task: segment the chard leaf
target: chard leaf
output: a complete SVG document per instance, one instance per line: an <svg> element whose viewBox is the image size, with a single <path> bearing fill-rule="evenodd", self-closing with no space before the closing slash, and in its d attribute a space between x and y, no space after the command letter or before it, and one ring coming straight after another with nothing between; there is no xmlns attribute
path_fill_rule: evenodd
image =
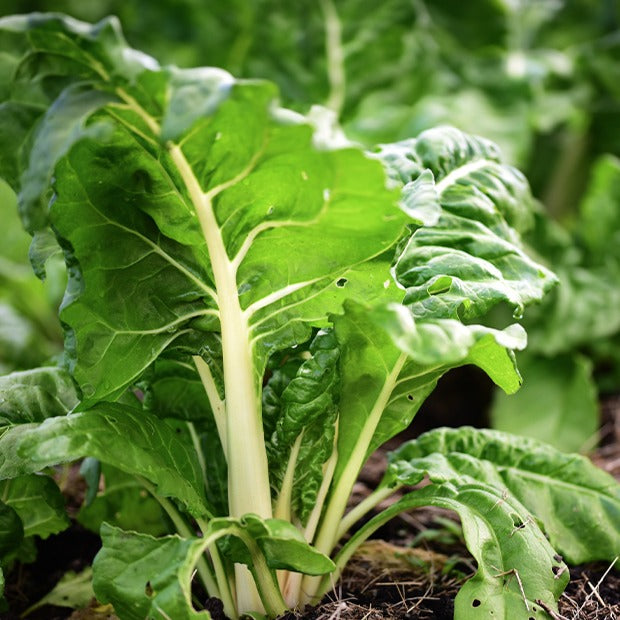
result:
<svg viewBox="0 0 620 620"><path fill-rule="evenodd" d="M173 428L163 421L143 411L122 404L103 403L87 411L47 419L43 423L25 424L9 428L0 439L0 480L36 472L46 467L88 456L94 457L105 463L111 464L128 473L142 476L156 485L160 494L178 499L192 515L205 517L210 511L204 496L202 475L196 454L191 447L179 439Z"/></svg>
<svg viewBox="0 0 620 620"><path fill-rule="evenodd" d="M156 539L149 535L123 531L104 523L101 529L103 548L97 555L93 564L93 587L98 600L104 603L112 603L118 616L131 620L142 620L148 617L167 617L180 620L209 619L211 615L207 611L197 612L192 608L190 587L193 568L204 548L202 539L185 539L175 536Z"/></svg>
<svg viewBox="0 0 620 620"><path fill-rule="evenodd" d="M51 605L76 609L82 609L88 607L94 597L92 582L92 567L87 567L79 573L72 571L67 571L61 578L52 590L24 612L24 616L30 614L41 607L47 605Z"/></svg>
<svg viewBox="0 0 620 620"><path fill-rule="evenodd" d="M403 190L403 208L415 219L426 225L416 230L400 254L395 267L395 278L407 291L404 302L416 317L435 318L473 318L481 316L498 303L505 302L512 308L515 316L521 317L525 305L538 300L556 281L552 273L528 257L519 246L518 233L532 223L531 196L526 180L517 170L502 163L497 147L489 141L465 134L453 128L445 127L424 132L416 139L385 146L380 156L392 170L392 176L402 181L408 181Z"/></svg>
<svg viewBox="0 0 620 620"><path fill-rule="evenodd" d="M324 324L329 312L339 309L344 298L367 296L384 278L384 262L362 264L389 249L401 234L403 219L394 205L396 194L386 191L382 167L355 149L319 150L313 145L311 127L275 107L275 89L268 83L235 81L223 71L160 69L125 46L114 20L91 28L72 20L40 16L35 19L3 21L6 35L19 40L20 62L37 61L33 71L46 72L45 60L52 62L54 75L80 75L79 93L114 93L115 100L75 125L67 155L54 163L56 199L48 216L68 254L70 281L60 317L68 327L66 342L72 371L89 403L116 395L147 368L162 352L188 338L219 330L220 310L231 325L222 324L223 339L233 332L250 345L258 387L265 361L271 352L308 339L311 330L305 323ZM61 113L71 114L68 90L46 96L57 112L41 117L34 142L29 146L31 162L40 161L41 151L54 141L66 145L53 120ZM94 141L87 131L102 122L108 129L104 140ZM34 88L24 75L12 83L14 99L21 88ZM47 42L38 47L28 45L41 38ZM188 97L201 106L188 105Z"/></svg>
<svg viewBox="0 0 620 620"><path fill-rule="evenodd" d="M311 575L320 575L332 572L335 566L332 560L309 545L305 540L300 532L292 523L279 519L269 519L263 520L255 515L249 514L240 519L240 524L257 543L265 557L268 566L273 569L289 570Z"/></svg>
<svg viewBox="0 0 620 620"><path fill-rule="evenodd" d="M309 347L310 359L296 366L296 374L290 378L280 396L279 416L268 446L272 484L280 491L280 501L291 502L292 511L304 524L316 501L317 495L323 476L323 465L332 454L334 447L335 424L338 412L337 401L339 377L338 372L339 352L334 332L319 332ZM287 480L287 471L290 466L295 466L293 480ZM274 392L273 385L266 395L268 400ZM292 493L290 498L282 497L286 493Z"/></svg>
<svg viewBox="0 0 620 620"><path fill-rule="evenodd" d="M0 377L0 426L17 424L42 422L46 418L64 415L78 404L78 398L72 380L66 371L53 367L45 367L26 371L16 372Z"/></svg>
<svg viewBox="0 0 620 620"><path fill-rule="evenodd" d="M525 343L520 333L514 334L510 328L503 332L476 325L467 326L455 320L424 321L414 322L406 308L394 308L372 312L358 304L348 303L344 315L334 317L335 329L341 351L340 417L339 426L347 430L338 437L338 462L335 477L339 476L345 468L349 469L353 460L364 458L389 439L408 426L426 397L434 388L439 378L451 368L470 363L483 367L504 390L514 391L521 382L510 351L505 347L521 347ZM362 437L362 445L369 445L364 454L359 454L359 442ZM393 337L386 339L386 331Z"/></svg>
<svg viewBox="0 0 620 620"><path fill-rule="evenodd" d="M33 475L20 476L13 479L0 481L0 492L3 502L15 510L22 522L24 536L38 536L45 538L64 530L69 526L69 519L65 510L65 501L56 483L48 476L32 474Z"/></svg>
<svg viewBox="0 0 620 620"><path fill-rule="evenodd" d="M532 439L515 437L501 432L463 427L458 429L435 429L402 446L391 455L387 481L403 484L418 484L427 474L431 481L438 484L449 482L458 486L479 483L489 484L517 499L541 522L552 545L572 564L598 560L613 560L620 552L620 485L608 474L596 467L587 459L579 455L562 453L547 445Z"/></svg>
<svg viewBox="0 0 620 620"><path fill-rule="evenodd" d="M526 620L533 618L542 620L549 617L539 603L539 599L548 608L557 610L557 600L568 583L568 571L526 509L511 495L504 495L500 489L485 483L471 481L457 485L450 482L432 484L410 493L372 519L353 536L336 558L337 565L342 566L360 543L387 521L403 511L427 505L431 505L456 511L461 519L466 545L476 561L478 569L475 575L463 585L455 600L455 617L468 619L493 618Z"/></svg>
<svg viewBox="0 0 620 620"><path fill-rule="evenodd" d="M548 358L524 352L518 356L519 367L524 379L524 385L516 394L509 396L496 392L491 412L492 427L501 431L534 438L565 452L586 452L596 439L599 426L599 409L597 392L592 375L592 362L580 354L566 354Z"/></svg>

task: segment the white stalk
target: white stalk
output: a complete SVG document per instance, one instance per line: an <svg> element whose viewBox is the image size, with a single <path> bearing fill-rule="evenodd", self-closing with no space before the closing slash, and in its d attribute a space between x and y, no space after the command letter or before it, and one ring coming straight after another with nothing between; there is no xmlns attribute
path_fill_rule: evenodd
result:
<svg viewBox="0 0 620 620"><path fill-rule="evenodd" d="M249 327L238 297L235 268L228 256L211 201L222 191L234 184L237 178L204 193L181 149L176 145L169 145L170 154L182 176L196 210L209 252L219 304L226 402L226 451L228 467L229 515L238 518L248 513L254 513L263 518L272 518L272 510L266 451L263 433L258 384L254 367ZM238 608L240 612L261 610L262 606L251 575L246 567L237 565L235 569L237 580Z"/></svg>
<svg viewBox="0 0 620 620"><path fill-rule="evenodd" d="M367 418L358 439L356 446L334 488L319 530L315 546L320 551L326 555L330 555L336 543L340 524L346 509L346 505L354 484L363 465L369 447L380 419L388 403L401 371L407 359L407 354L401 354L387 377L370 413ZM321 583L321 577L306 576L303 580L301 590L303 604L312 601Z"/></svg>

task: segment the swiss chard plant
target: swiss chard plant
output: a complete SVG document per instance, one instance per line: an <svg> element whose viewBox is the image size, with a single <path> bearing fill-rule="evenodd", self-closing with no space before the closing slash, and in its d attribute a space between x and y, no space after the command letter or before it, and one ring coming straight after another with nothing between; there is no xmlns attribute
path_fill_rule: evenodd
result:
<svg viewBox="0 0 620 620"><path fill-rule="evenodd" d="M522 251L519 233L530 225L532 198L523 175L503 163L494 144L446 126L366 152L345 139L326 112L314 111L313 121L278 106L276 89L269 82L236 80L221 69L164 67L126 45L114 18L92 26L58 15L32 15L0 19L1 132L0 172L17 194L22 221L33 237L30 254L35 271L44 277L48 258L62 248L69 278L59 316L64 330L64 355L57 363L0 377L0 550L4 567L32 552L32 538L58 532L69 525L51 467L87 457L83 468L96 491L100 475L150 495L133 504L146 518L120 519L116 511L84 518L99 523L103 547L93 564L93 592L122 619L211 617L191 599L194 576L209 594L221 598L227 616L274 617L288 609L317 601L330 589L355 549L391 516L429 504L457 511L478 570L455 599L458 618L542 618L555 608L569 577L564 563L614 558L620 551L620 487L581 456L562 454L543 444L494 431L437 429L393 452L384 480L369 498L347 512L347 499L368 455L407 426L444 372L459 365L476 364L508 393L521 385L512 352L525 347L525 331L516 323L497 330L484 326L482 317L497 304L509 307L516 320L554 284L555 275ZM162 537L152 512L162 511L173 533ZM398 491L403 497L368 521L376 506Z"/></svg>

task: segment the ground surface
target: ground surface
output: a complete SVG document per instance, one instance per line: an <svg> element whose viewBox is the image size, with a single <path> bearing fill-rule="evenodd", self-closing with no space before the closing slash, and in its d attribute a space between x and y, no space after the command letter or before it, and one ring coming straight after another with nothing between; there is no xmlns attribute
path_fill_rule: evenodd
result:
<svg viewBox="0 0 620 620"><path fill-rule="evenodd" d="M453 600L461 584L476 569L458 536L458 523L449 512L433 509L423 509L401 516L377 532L377 538L368 542L352 560L340 581L319 606L287 614L279 620L312 620L451 619L453 615ZM25 609L47 593L67 570L79 571L90 564L99 547L98 537L78 526L40 543L37 563L19 566L8 576L6 590L12 611L0 614L1 620L17 620ZM560 600L558 618L576 620L620 620L620 566L594 564L571 568L571 582ZM601 446L592 456L594 462L620 480L620 395L602 400ZM474 418L463 409L460 400L450 404L449 397L440 393L420 416L411 432L415 434L435 424L468 424L486 426L484 417ZM28 616L32 620L116 620L109 608L97 606L94 601L91 609L78 612L59 607L46 606ZM381 451L369 462L355 488L356 499L362 498L374 487L385 468L385 451ZM477 401L468 403L469 410L484 411L488 403L484 390L475 390ZM218 601L210 600L209 604L214 620L224 620ZM481 380L479 374L457 376L450 381L470 383ZM447 384L446 394L458 392L458 385Z"/></svg>

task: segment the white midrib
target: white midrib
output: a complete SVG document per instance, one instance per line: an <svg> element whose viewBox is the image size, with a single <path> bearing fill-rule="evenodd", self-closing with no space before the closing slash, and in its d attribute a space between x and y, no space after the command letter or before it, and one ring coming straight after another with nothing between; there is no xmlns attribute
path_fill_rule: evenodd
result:
<svg viewBox="0 0 620 620"><path fill-rule="evenodd" d="M453 170L440 181L435 184L435 189L440 196L448 187L449 187L455 183L458 179L462 178L475 171L489 165L489 160L484 158L469 162Z"/></svg>
<svg viewBox="0 0 620 620"><path fill-rule="evenodd" d="M250 512L265 518L271 518L272 511L266 453L254 373L249 327L238 297L235 267L228 256L212 206L212 200L224 187L215 188L209 192L203 192L180 147L173 145L168 150L182 176L196 210L209 252L219 304L222 342L227 421L226 451L228 459L230 517L240 517Z"/></svg>

